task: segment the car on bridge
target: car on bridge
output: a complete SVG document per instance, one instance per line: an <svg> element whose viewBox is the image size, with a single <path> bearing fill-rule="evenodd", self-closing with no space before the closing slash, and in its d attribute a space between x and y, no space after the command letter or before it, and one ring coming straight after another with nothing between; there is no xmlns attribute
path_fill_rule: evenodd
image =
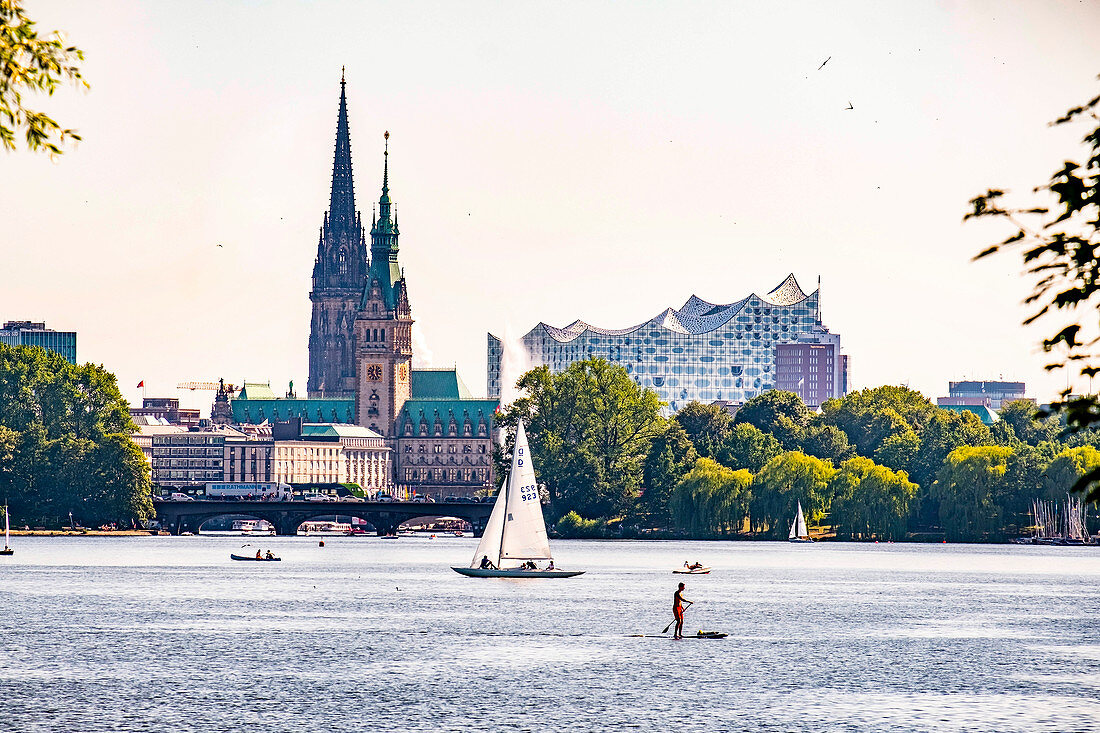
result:
<svg viewBox="0 0 1100 733"><path fill-rule="evenodd" d="M330 495L318 493L304 493L300 496L300 500L305 501L333 502L337 501L337 498Z"/></svg>

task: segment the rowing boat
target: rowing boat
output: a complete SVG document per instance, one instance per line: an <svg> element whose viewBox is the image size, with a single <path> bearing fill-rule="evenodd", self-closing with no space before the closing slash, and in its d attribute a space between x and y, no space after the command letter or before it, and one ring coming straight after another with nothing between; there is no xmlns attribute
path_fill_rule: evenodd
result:
<svg viewBox="0 0 1100 733"><path fill-rule="evenodd" d="M263 562L280 561L282 559L278 557L266 558L268 557L245 556L236 555L231 553L230 557L232 560L241 561L259 561Z"/></svg>
<svg viewBox="0 0 1100 733"><path fill-rule="evenodd" d="M708 574L712 571L710 567L704 567L700 568L687 569L687 568L676 569L672 571L675 574Z"/></svg>

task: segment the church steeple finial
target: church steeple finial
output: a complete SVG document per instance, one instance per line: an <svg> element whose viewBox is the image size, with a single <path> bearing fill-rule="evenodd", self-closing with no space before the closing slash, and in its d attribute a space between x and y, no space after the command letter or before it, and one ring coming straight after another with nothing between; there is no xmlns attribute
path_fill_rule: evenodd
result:
<svg viewBox="0 0 1100 733"><path fill-rule="evenodd" d="M385 144L384 151L384 176L382 190L382 197L380 201L389 202L388 173L388 146L389 132L385 130L384 135Z"/></svg>
<svg viewBox="0 0 1100 733"><path fill-rule="evenodd" d="M356 223L349 127L345 87L346 83L345 71L342 66L341 84L331 192L329 214L331 226L350 230Z"/></svg>

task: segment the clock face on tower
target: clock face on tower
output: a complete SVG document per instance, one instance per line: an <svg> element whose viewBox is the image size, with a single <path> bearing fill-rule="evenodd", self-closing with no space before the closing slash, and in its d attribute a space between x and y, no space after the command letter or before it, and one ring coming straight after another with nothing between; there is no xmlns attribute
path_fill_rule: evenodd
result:
<svg viewBox="0 0 1100 733"><path fill-rule="evenodd" d="M382 380L383 374L383 367L379 364L368 364L365 373L368 380L377 382Z"/></svg>

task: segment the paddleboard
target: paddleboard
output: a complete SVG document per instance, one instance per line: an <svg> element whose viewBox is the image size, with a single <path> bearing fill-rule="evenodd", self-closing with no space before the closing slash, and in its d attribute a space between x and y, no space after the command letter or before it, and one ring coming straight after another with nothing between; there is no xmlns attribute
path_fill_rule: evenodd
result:
<svg viewBox="0 0 1100 733"><path fill-rule="evenodd" d="M723 639L729 635L721 632L701 631L694 635L686 635L681 638L686 639ZM630 638L653 638L674 639L674 637L665 635L639 634L631 634Z"/></svg>

